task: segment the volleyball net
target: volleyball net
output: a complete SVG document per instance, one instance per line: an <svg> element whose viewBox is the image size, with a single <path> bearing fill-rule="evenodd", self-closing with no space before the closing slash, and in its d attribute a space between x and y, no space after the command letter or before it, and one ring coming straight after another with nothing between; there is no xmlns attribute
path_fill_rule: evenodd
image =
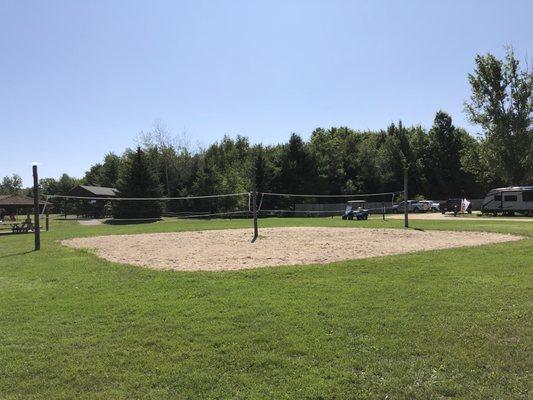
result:
<svg viewBox="0 0 533 400"><path fill-rule="evenodd" d="M251 210L251 194L247 192L226 194L194 196L143 198L130 197L95 197L56 195L48 195L46 201L49 205L48 211L58 215L64 219L104 219L110 222L142 221L159 220L163 218L178 218L182 219L195 218L233 218L250 216Z"/></svg>
<svg viewBox="0 0 533 400"><path fill-rule="evenodd" d="M50 195L46 197L42 213L52 213L63 219L103 219L109 222L152 221L163 219L176 219L249 218L254 216L254 202L257 217L326 217L341 216L348 208L364 210L370 214L387 214L395 210L394 204L400 192L340 194L302 194L263 192L243 192L237 193L211 195L149 198L115 197L90 197L59 195Z"/></svg>
<svg viewBox="0 0 533 400"><path fill-rule="evenodd" d="M394 202L400 192L365 193L349 194L302 194L280 193L265 192L258 194L258 209L259 215L266 216L278 216L283 217L298 216L302 217L307 216L311 217L340 216L346 211L347 207L354 209L361 209L366 211L370 214L385 214L395 211Z"/></svg>

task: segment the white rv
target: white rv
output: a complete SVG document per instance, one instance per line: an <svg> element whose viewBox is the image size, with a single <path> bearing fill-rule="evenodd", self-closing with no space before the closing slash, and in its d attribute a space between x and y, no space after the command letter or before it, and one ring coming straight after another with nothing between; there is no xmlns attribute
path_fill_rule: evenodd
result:
<svg viewBox="0 0 533 400"><path fill-rule="evenodd" d="M492 214L496 214L500 213L506 215L512 215L516 213L529 215L533 215L533 186L520 186L518 187L510 187L493 189L485 196L481 209L482 213Z"/></svg>

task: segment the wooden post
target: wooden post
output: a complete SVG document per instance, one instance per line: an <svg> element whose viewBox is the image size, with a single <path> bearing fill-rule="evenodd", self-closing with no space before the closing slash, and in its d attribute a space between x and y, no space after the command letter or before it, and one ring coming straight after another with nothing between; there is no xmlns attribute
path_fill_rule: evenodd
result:
<svg viewBox="0 0 533 400"><path fill-rule="evenodd" d="M257 210L257 193L255 185L255 181L252 193L252 209L253 215L254 235L252 241L253 244L257 239L258 237L258 231Z"/></svg>
<svg viewBox="0 0 533 400"><path fill-rule="evenodd" d="M382 213L383 221L385 221L385 204L382 200Z"/></svg>
<svg viewBox="0 0 533 400"><path fill-rule="evenodd" d="M406 165L404 168L404 227L407 228L409 227L408 216L408 168Z"/></svg>
<svg viewBox="0 0 533 400"><path fill-rule="evenodd" d="M35 247L34 247L36 251L40 250L40 231L39 216L40 212L39 207L39 189L38 174L37 165L33 165L32 169L33 171L33 181L34 185L33 189L34 203L34 231Z"/></svg>
<svg viewBox="0 0 533 400"><path fill-rule="evenodd" d="M46 211L46 230L48 233L49 229L49 213L50 212Z"/></svg>

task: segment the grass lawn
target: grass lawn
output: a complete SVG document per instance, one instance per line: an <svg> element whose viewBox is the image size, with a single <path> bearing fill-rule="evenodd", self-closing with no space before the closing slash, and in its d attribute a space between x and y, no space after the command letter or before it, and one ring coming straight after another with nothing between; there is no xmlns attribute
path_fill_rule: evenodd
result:
<svg viewBox="0 0 533 400"><path fill-rule="evenodd" d="M63 238L92 235L249 227L250 220L176 221L117 226L81 226L73 222L52 221L51 232L42 232L42 251L32 252L32 235L0 236L0 399L333 399L427 399L450 398L483 399L531 399L533 360L533 223L492 220L482 221L412 221L411 226L423 229L480 230L522 234L529 239L511 243L463 249L454 249L312 266L280 267L217 273L156 271L104 261L87 252L61 247L56 241ZM360 226L401 228L402 220L343 221L338 218L261 219L260 226Z"/></svg>

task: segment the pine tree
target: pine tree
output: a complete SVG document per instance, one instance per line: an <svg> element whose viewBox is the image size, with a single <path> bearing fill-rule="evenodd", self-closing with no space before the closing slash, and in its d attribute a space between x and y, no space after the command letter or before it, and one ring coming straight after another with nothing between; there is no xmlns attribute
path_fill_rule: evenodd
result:
<svg viewBox="0 0 533 400"><path fill-rule="evenodd" d="M139 146L136 151L126 154L120 167L117 185L121 197L140 198L155 198L161 196L161 190L156 176L143 150ZM160 201L131 201L123 200L117 202L113 210L113 216L116 218L160 218L162 210L162 205Z"/></svg>
<svg viewBox="0 0 533 400"><path fill-rule="evenodd" d="M434 123L428 134L429 139L426 164L426 172L431 184L429 191L431 196L439 198L455 197L460 195L464 190L465 174L462 169L461 159L460 158L463 147L462 132L452 124L452 119L446 112L438 111L434 119Z"/></svg>

